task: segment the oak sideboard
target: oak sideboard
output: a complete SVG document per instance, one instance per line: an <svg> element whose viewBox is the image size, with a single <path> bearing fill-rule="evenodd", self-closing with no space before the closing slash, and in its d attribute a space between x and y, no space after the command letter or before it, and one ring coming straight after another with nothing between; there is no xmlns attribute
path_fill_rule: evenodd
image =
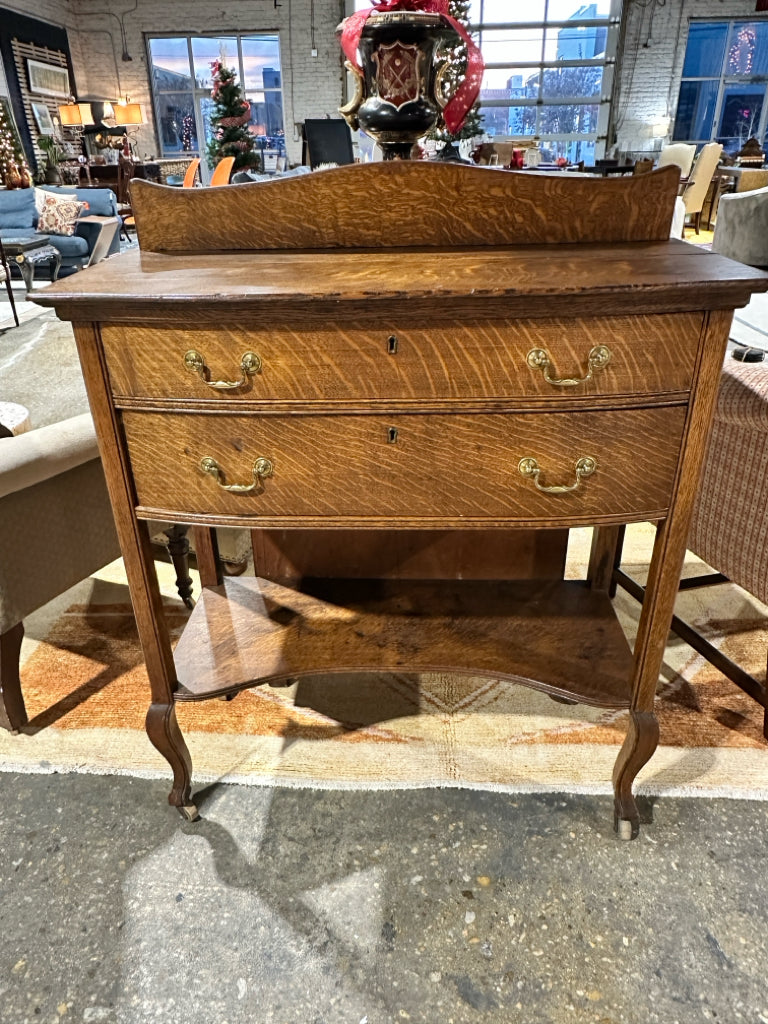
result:
<svg viewBox="0 0 768 1024"><path fill-rule="evenodd" d="M194 819L190 757L176 719L175 702L227 696L249 687L330 672L478 672L539 689L562 701L629 710L629 727L614 768L615 826L624 839L639 832L632 782L659 742L654 699L733 310L768 288L768 275L668 237L678 182L675 168L623 179L601 180L454 165L396 162L328 170L291 180L183 191L135 180L131 196L141 247L52 285L35 298L73 323L124 557L151 689L146 732L174 771L169 802ZM153 519L193 525L203 590L174 651L165 625L146 524ZM611 530L639 520L658 523L645 600L633 651L617 621L609 595ZM240 526L254 531L255 577L222 578L213 527ZM398 538L459 538L422 577L390 571ZM568 528L596 526L588 579L565 581L552 564L560 564ZM290 581L265 563L278 547L294 569Z"/></svg>

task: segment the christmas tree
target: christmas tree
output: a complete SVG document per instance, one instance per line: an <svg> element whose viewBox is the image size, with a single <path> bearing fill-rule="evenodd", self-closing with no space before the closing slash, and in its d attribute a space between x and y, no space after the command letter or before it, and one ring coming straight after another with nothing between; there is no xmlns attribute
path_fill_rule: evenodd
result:
<svg viewBox="0 0 768 1024"><path fill-rule="evenodd" d="M224 157L232 156L236 159L232 170L261 167L259 156L254 149L254 137L247 128L251 119L251 108L236 80L236 74L233 68L224 67L221 60L212 61L214 110L211 119L213 133L208 145L208 158L212 168Z"/></svg>
<svg viewBox="0 0 768 1024"><path fill-rule="evenodd" d="M0 182L10 188L27 187L31 186L31 176L11 114L9 109L4 101L0 101Z"/></svg>
<svg viewBox="0 0 768 1024"><path fill-rule="evenodd" d="M446 95L451 96L463 80L467 72L467 46L458 36L454 36L454 42L444 50L440 51L438 56L447 61L448 65L444 75L443 84ZM444 142L447 146L461 139L470 139L483 134L484 130L478 103L475 103L468 112L461 128L454 135L449 131L441 118L427 137L439 142ZM449 13L454 19L468 29L471 0L450 0Z"/></svg>

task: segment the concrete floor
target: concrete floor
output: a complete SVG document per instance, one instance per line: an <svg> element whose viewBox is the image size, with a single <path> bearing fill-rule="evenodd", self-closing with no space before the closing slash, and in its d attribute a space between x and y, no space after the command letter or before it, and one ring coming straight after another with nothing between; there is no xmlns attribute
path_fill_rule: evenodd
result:
<svg viewBox="0 0 768 1024"><path fill-rule="evenodd" d="M634 844L613 837L610 800L606 797L514 796L456 790L337 792L216 786L197 794L204 820L188 825L165 804L167 783L134 778L5 774L0 812L0 1019L6 1024L75 1022L193 1024L462 1024L466 1022L686 1024L701 1021L766 1023L768 1015L765 963L768 950L768 803L659 799Z"/></svg>

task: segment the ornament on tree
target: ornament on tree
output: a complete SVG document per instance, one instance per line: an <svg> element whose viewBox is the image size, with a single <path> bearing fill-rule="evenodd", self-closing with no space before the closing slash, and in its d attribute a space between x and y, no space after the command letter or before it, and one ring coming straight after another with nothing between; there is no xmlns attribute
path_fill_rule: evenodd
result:
<svg viewBox="0 0 768 1024"><path fill-rule="evenodd" d="M213 80L212 97L214 101L214 108L211 120L212 131L208 146L208 157L212 168L224 157L232 156L236 159L232 170L260 168L260 156L255 150L255 140L248 128L251 118L251 107L236 80L235 70L224 66L221 60L211 62Z"/></svg>

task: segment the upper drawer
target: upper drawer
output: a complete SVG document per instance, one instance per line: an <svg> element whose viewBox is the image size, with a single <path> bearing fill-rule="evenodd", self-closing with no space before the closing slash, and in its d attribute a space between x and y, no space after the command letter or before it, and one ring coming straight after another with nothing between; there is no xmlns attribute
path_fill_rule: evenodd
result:
<svg viewBox="0 0 768 1024"><path fill-rule="evenodd" d="M626 521L665 510L670 502L686 412L683 406L600 411L429 415L245 415L124 411L122 418L139 505L148 510L166 510L156 518L185 522L187 514L243 517L255 520L400 520L507 521L594 522L595 517L624 516Z"/></svg>
<svg viewBox="0 0 768 1024"><path fill-rule="evenodd" d="M103 326L102 336L114 395L160 399L233 399L247 401L313 401L463 399L640 395L688 390L702 323L702 313L676 314L575 319L513 320L446 326L340 323L298 330L272 325L250 329L230 326L212 330L163 329L158 327ZM239 385L234 387L211 387L222 383Z"/></svg>

